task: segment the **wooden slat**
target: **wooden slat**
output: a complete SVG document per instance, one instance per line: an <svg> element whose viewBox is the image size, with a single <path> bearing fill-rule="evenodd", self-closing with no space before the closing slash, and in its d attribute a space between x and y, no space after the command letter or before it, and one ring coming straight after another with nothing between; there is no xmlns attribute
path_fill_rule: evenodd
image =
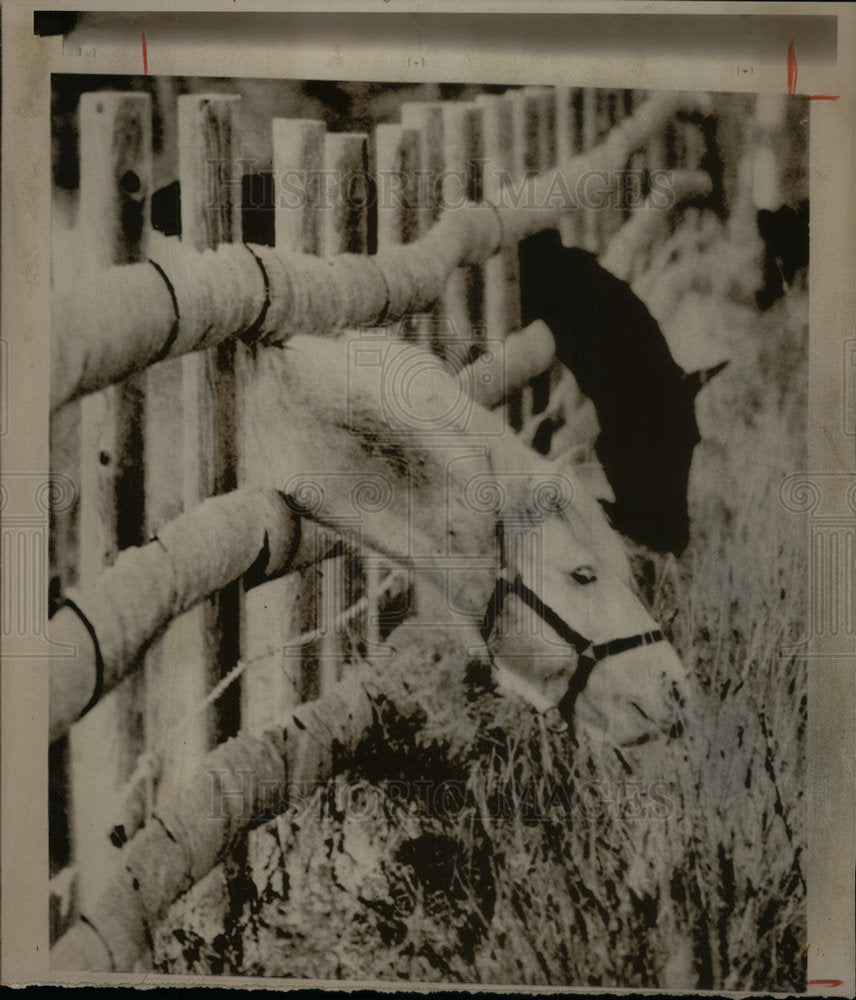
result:
<svg viewBox="0 0 856 1000"><path fill-rule="evenodd" d="M146 418L147 450L147 527L152 536L181 510L191 509L211 495L227 491L236 485L234 420L235 392L235 344L231 343L159 364L149 369ZM216 741L235 727L235 704L228 694L215 706L195 711L211 688L235 662L234 646L238 624L238 588L232 587L175 620L146 656L146 746L160 751L164 784L180 783ZM178 97L178 135L182 241L200 250L240 240L240 185L237 116L239 96L197 94Z"/></svg>
<svg viewBox="0 0 856 1000"><path fill-rule="evenodd" d="M583 89L576 87L558 87L556 91L556 128L557 162L561 164L580 154L583 146ZM577 207L564 215L560 221L559 229L563 245L570 247L578 244L582 238L584 218L581 208Z"/></svg>
<svg viewBox="0 0 856 1000"><path fill-rule="evenodd" d="M292 642L308 622L314 627L315 604L310 595L318 589L318 572L313 570L302 574L290 574L245 592L241 656L252 664L243 683L242 717L250 731L259 731L276 723L315 686L316 678L304 679L302 665L303 649ZM320 251L321 227L319 178L323 167L324 123L306 119L273 119L272 124L275 246L312 254ZM241 440L239 478L242 485L264 476L266 470L260 466L253 440L254 410L265 405L265 387L257 376L258 365L254 357L248 356L241 367L239 434Z"/></svg>
<svg viewBox="0 0 856 1000"><path fill-rule="evenodd" d="M641 204L644 196L644 170L645 164L644 149L638 149L630 155L626 164L627 176L624 180L622 196L622 223L627 222L635 209ZM640 92L627 89L623 94L624 115L631 115L640 103Z"/></svg>
<svg viewBox="0 0 856 1000"><path fill-rule="evenodd" d="M416 173L421 170L420 133L416 129L397 124L380 124L374 129L375 167L375 181L377 196L377 241L379 250L412 242L419 234L419 178Z"/></svg>
<svg viewBox="0 0 856 1000"><path fill-rule="evenodd" d="M347 132L326 134L324 146L324 173L328 180L328 198L323 210L320 249L322 256L331 256L342 253L366 254L368 247L367 233L368 219L368 134Z"/></svg>
<svg viewBox="0 0 856 1000"><path fill-rule="evenodd" d="M630 172L635 169L635 159L639 150L634 150L623 163L616 164L617 172L614 189L614 208L610 209L608 219L606 243L610 241L630 217L630 210L634 190ZM616 90L615 95L615 114L613 126L621 124L624 119L633 114L634 98L632 90Z"/></svg>
<svg viewBox="0 0 856 1000"><path fill-rule="evenodd" d="M377 248L379 252L410 243L420 235L419 173L422 162L422 138L419 130L395 123L377 125L374 131L374 164L377 199ZM381 655L380 607L382 582L391 568L377 556L363 553L361 560L363 592L366 599L366 610L362 618L361 633L365 643L365 651L368 658ZM404 339L416 339L417 332L411 320L405 317L398 327Z"/></svg>
<svg viewBox="0 0 856 1000"><path fill-rule="evenodd" d="M600 91L592 88L584 88L582 95L582 119L581 126L582 144L581 153L589 152L597 143L599 138ZM579 191L582 202L582 231L580 235L580 245L591 252L599 252L599 232L597 211L585 203L585 187Z"/></svg>
<svg viewBox="0 0 856 1000"><path fill-rule="evenodd" d="M343 253L367 253L368 187L367 135L360 133L337 133L326 135L324 150L324 173L332 180L328 202L324 207L321 246L321 255L328 256ZM318 658L320 694L324 695L342 676L342 666L350 652L349 629L338 620L353 602L356 590L360 590L358 559L352 549L341 554L326 558L320 565L320 599L318 622L321 633L315 652ZM359 627L357 622L350 629Z"/></svg>
<svg viewBox="0 0 856 1000"><path fill-rule="evenodd" d="M484 151L482 108L475 103L447 102L443 109L444 188L443 193L444 203L449 209L468 201L477 202L482 200L482 182ZM442 300L443 321L438 328L437 352L454 368L458 369L466 363L470 347L484 338L484 302L483 269L481 265L466 265L455 270L449 279Z"/></svg>
<svg viewBox="0 0 856 1000"><path fill-rule="evenodd" d="M532 100L532 108L537 120L533 130L536 153L534 160L534 166L537 173L543 173L554 168L557 162L556 107L556 96L552 87L525 87L522 93ZM559 368L556 364L536 377L524 393L524 402L529 406L529 413L524 413L524 419L529 415L536 415L545 411L549 405L551 389L558 381Z"/></svg>
<svg viewBox="0 0 856 1000"><path fill-rule="evenodd" d="M241 243L240 96L217 93L185 95L178 98L179 170L181 197L182 241L200 250L213 249L224 243ZM237 580L184 616L173 627L177 639L186 638L185 646L174 648L172 658L164 657L165 669L173 671L180 662L188 696L177 721L173 708L166 709L173 734L176 720L185 731L166 777L172 785L179 763L183 774L198 762L211 747L239 731L241 723L241 686L235 685L223 692L215 703L199 711L200 700L236 665L240 655L241 585ZM246 350L240 342L232 339L206 351L190 354L182 358L184 503L187 510L211 496L235 489L238 477L238 392ZM231 855L224 863L224 881L238 877ZM162 696L173 690L169 684L160 683Z"/></svg>
<svg viewBox="0 0 856 1000"><path fill-rule="evenodd" d="M275 192L275 242L277 247L305 253L317 254L322 252L323 201L319 178L324 170L326 129L323 122L305 119L275 119L273 123L273 159ZM261 587L267 605L278 609L279 625L272 618L262 631L270 634L269 643L276 647L275 636L279 635L279 645L283 650L279 691L284 708L319 696L321 684L317 643L300 648L284 644L298 634L318 628L321 596L321 570L320 562L299 575ZM306 534L313 534L319 557L329 548L328 540L312 522L304 521ZM294 195L294 189L303 192L302 198ZM263 399L256 398L255 405L264 405ZM248 623L248 631L257 629Z"/></svg>
<svg viewBox="0 0 856 1000"><path fill-rule="evenodd" d="M639 173L640 198L639 205L642 205L650 190L650 174L652 167L657 162L658 150L658 136L652 136L637 152L632 155L630 162L630 168ZM644 245L635 256L628 277L631 283L648 270L650 263L650 248ZM637 109L650 97L649 92L644 90L632 90L631 95L632 108ZM631 216L636 206L631 206Z"/></svg>
<svg viewBox="0 0 856 1000"><path fill-rule="evenodd" d="M228 94L197 94L178 97L179 171L181 202L182 241L202 250L241 241L241 181L239 123L240 97ZM236 366L239 354L237 342L230 341L207 351L190 354L183 359L184 455L184 503L186 510L210 496L229 491L237 486L236 433ZM201 683L206 691L234 666L238 656L239 588L235 583L195 611L196 622L186 624L197 646L199 680L187 680L194 689ZM239 728L239 705L236 691L225 694L209 712L197 714L200 754ZM196 756L185 749L183 760ZM192 673L186 665L183 674Z"/></svg>
<svg viewBox="0 0 856 1000"><path fill-rule="evenodd" d="M273 119L273 158L275 201L275 244L278 248L307 253L319 253L321 240L320 177L324 162L324 139L326 130L323 122L307 119Z"/></svg>
<svg viewBox="0 0 856 1000"><path fill-rule="evenodd" d="M540 89L526 87L510 91L509 96L512 102L512 152L515 180L535 176L539 171L541 147L539 112L542 101Z"/></svg>
<svg viewBox="0 0 856 1000"><path fill-rule="evenodd" d="M512 128L513 103L508 95L479 95L476 100L483 110L484 164L484 190L486 201L499 205L504 196L503 189L512 177L514 168L512 146L508 141ZM485 322L488 340L503 340L520 326L519 274L517 246L507 246L485 263L484 272L485 292ZM509 420L508 405L503 404L505 419Z"/></svg>
<svg viewBox="0 0 856 1000"><path fill-rule="evenodd" d="M524 87L523 92L526 96L533 99L533 106L536 119L535 126L537 150L537 158L535 164L535 170L540 173L553 168L556 164L556 151L557 147L556 132L556 97L553 87Z"/></svg>
<svg viewBox="0 0 856 1000"><path fill-rule="evenodd" d="M650 137L646 145L648 168L649 172L657 172L670 169L670 155L669 148L671 144L671 124L667 123Z"/></svg>
<svg viewBox="0 0 856 1000"><path fill-rule="evenodd" d="M423 236L429 232L439 218L442 207L442 176L445 168L443 102L435 101L420 102L404 102L401 107L401 124L415 130L419 137L420 178L419 185L418 235ZM426 347L433 344L438 326L439 306L429 313L411 317L408 325L412 328L415 339Z"/></svg>
<svg viewBox="0 0 856 1000"><path fill-rule="evenodd" d="M83 95L80 102L80 190L79 227L81 250L89 266L98 267L135 262L145 257L148 237L148 210L151 182L151 100L144 94L96 92ZM144 381L136 376L84 399L80 403L80 505L78 581L84 586L114 560L119 549L143 540L142 440L140 435ZM84 906L95 897L114 850L109 839L110 805L117 789L133 770L140 747L137 717L138 682L131 680L119 686L69 732L72 847L78 870L78 902Z"/></svg>
<svg viewBox="0 0 856 1000"><path fill-rule="evenodd" d="M555 157L554 133L555 113L547 112L549 88L537 87L524 87L519 90L509 92L512 102L512 153L514 168L514 180L517 185L525 178L535 176L544 170L544 161ZM524 426L535 411L544 402L542 398L536 399L533 385L525 387L509 401L509 413L513 427L518 430ZM536 383L536 388L543 383Z"/></svg>
<svg viewBox="0 0 856 1000"><path fill-rule="evenodd" d="M318 564L301 573L292 573L245 592L241 655L249 664L243 683L242 717L249 732L257 732L280 723L289 710L320 695L321 683L317 642L306 647L294 641L298 635L316 627L321 613L322 568ZM320 186L321 173L325 166L325 123L306 119L273 119L272 126L275 246L304 253L320 253L325 242L332 247L334 225L325 225L323 199L330 188ZM258 378L259 366L255 356L249 353L240 368L241 378L239 389L240 463L239 476L242 484L266 477L267 470L261 465L254 442L255 411L266 406L266 381ZM264 869L272 851L287 843L290 835L286 817L276 819L276 835L262 828L250 835L246 854L253 869ZM312 522L302 521L302 532L313 534L319 554L325 547L325 540Z"/></svg>
<svg viewBox="0 0 856 1000"><path fill-rule="evenodd" d="M242 700L242 717L250 730L257 731L272 725L300 701L302 649L291 643L302 627L301 592L305 575L291 574L248 591L244 595L241 657L252 664L244 680ZM320 175L325 128L322 122L310 120L274 119L272 123L275 243L278 247L317 253L320 245L319 180L312 180L310 174ZM254 410L264 406L264 386L257 377L258 364L254 356L244 358L238 394L240 409L239 423L240 455L239 480L242 485L258 479L265 471L260 465L253 442Z"/></svg>
<svg viewBox="0 0 856 1000"><path fill-rule="evenodd" d="M601 212L600 239L600 252L604 251L611 240L620 229L624 221L624 215L622 202L623 194L624 172L627 167L627 162L618 162L611 167L607 195L608 203ZM615 90L611 89L605 92L604 105L602 112L602 126L605 130L600 137L601 142L624 118L628 113L624 90Z"/></svg>
<svg viewBox="0 0 856 1000"><path fill-rule="evenodd" d="M443 137L444 118L444 102L434 101L430 102L404 102L401 107L401 122L405 127L415 129L419 134L421 168L422 172L419 205L419 236L423 235L430 230L439 217L442 203L442 175L445 167Z"/></svg>

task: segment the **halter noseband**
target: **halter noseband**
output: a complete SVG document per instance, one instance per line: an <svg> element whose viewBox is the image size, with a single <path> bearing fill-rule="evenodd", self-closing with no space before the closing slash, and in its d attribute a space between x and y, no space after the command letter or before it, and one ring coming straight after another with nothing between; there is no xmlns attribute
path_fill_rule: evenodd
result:
<svg viewBox="0 0 856 1000"><path fill-rule="evenodd" d="M571 727L576 699L584 689L592 671L597 664L608 657L646 645L664 641L663 633L658 629L628 637L618 638L597 645L571 627L557 612L538 597L524 582L519 573L511 581L503 574L497 578L495 588L486 608L481 627L482 638L487 644L506 599L511 593L518 598L559 635L562 640L575 649L578 655L577 666L569 681L566 692L556 707L563 720ZM497 532L502 543L502 526L498 523Z"/></svg>

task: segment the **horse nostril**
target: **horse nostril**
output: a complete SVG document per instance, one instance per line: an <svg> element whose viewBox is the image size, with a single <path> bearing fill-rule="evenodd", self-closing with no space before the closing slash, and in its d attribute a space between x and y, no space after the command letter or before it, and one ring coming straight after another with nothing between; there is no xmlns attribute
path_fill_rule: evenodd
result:
<svg viewBox="0 0 856 1000"><path fill-rule="evenodd" d="M569 728L568 724L562 716L557 707L550 707L544 714L544 721L548 730L554 733L562 733L567 732Z"/></svg>
<svg viewBox="0 0 856 1000"><path fill-rule="evenodd" d="M675 739L679 738L683 734L684 728L683 724L679 721L676 721L671 727L669 731L669 737Z"/></svg>
<svg viewBox="0 0 856 1000"><path fill-rule="evenodd" d="M582 585L588 584L596 581L597 577L594 568L588 565L584 565L576 568L570 574L574 581Z"/></svg>

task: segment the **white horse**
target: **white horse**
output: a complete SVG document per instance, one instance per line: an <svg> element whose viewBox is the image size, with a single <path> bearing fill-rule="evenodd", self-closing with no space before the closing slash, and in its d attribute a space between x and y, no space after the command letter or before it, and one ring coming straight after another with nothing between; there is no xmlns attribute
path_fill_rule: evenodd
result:
<svg viewBox="0 0 856 1000"><path fill-rule="evenodd" d="M587 484L586 472L567 458L548 461L522 444L499 415L476 402L487 379L502 379L501 344L455 375L435 355L379 330L332 341L306 336L295 337L281 350L260 351L251 378L256 387L245 411L257 438L265 485L274 484L312 518L353 538L357 530L361 547L408 568L419 592L425 580L443 597L430 606L442 617L433 624L460 628L474 649L491 658L501 684L519 693L541 712L556 710L567 723L590 726L619 745L637 744L660 734L680 733L688 699L686 670L636 594L626 550ZM281 405L265 406L272 397L286 405L289 426L284 434ZM495 387L487 396L497 399L503 392Z"/></svg>

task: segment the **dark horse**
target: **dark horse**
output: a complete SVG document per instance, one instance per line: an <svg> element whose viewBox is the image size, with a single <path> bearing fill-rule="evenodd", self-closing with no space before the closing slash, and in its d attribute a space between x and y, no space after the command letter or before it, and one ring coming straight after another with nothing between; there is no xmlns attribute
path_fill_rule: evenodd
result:
<svg viewBox="0 0 856 1000"><path fill-rule="evenodd" d="M603 268L592 253L563 246L556 230L546 230L521 242L519 251L522 318L524 325L541 318L555 335L558 359L573 373L582 392L593 401L601 428L595 449L615 496L615 502L602 502L613 523L621 532L652 549L680 554L689 540L687 489L693 451L700 438L693 404L700 388L725 365L687 375L673 359L660 327L628 285Z"/></svg>

